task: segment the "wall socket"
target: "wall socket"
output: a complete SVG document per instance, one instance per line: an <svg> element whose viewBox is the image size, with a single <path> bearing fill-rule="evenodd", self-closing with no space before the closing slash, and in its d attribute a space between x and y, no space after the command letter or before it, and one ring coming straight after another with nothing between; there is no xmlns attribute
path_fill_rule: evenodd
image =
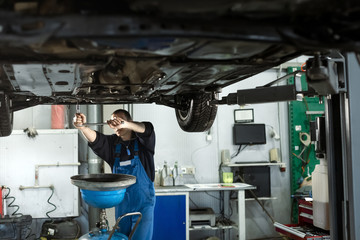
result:
<svg viewBox="0 0 360 240"><path fill-rule="evenodd" d="M183 174L195 174L195 167L182 167L181 170Z"/></svg>

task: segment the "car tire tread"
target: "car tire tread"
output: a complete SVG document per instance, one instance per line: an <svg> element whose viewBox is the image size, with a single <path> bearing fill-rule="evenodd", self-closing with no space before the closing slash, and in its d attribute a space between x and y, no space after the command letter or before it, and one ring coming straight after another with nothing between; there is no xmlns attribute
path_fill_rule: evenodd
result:
<svg viewBox="0 0 360 240"><path fill-rule="evenodd" d="M4 94L0 94L0 112L1 110L0 119L0 136L5 137L5 136L9 136L12 132L13 118L13 113L10 108L10 101L8 95Z"/></svg>
<svg viewBox="0 0 360 240"><path fill-rule="evenodd" d="M190 99L193 101L192 107L188 109L187 117L184 120L184 117L180 117L181 113L181 110L176 110L176 114L179 125L181 129L187 132L202 132L206 131L210 129L215 119L217 111L217 106L208 104L211 99L211 94L199 94L201 95L194 96Z"/></svg>

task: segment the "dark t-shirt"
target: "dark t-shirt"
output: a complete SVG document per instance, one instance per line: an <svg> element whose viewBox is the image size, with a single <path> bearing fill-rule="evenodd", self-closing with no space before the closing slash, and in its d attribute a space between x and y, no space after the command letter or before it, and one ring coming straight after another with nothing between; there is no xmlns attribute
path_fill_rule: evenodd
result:
<svg viewBox="0 0 360 240"><path fill-rule="evenodd" d="M153 125L149 122L142 122L145 126L145 133L134 133L133 138L129 141L122 141L122 139L115 134L111 135L105 135L96 131L96 138L94 142L89 144L90 147L94 152L97 155L109 164L112 170L114 164L115 156L114 156L116 144L122 144L121 148L120 161L125 161L134 158L134 143L136 138L138 141L138 146L139 150L138 154L142 164L148 176L153 183L155 176L154 158L153 158L155 147L155 134ZM128 155L127 146L130 151L130 155Z"/></svg>

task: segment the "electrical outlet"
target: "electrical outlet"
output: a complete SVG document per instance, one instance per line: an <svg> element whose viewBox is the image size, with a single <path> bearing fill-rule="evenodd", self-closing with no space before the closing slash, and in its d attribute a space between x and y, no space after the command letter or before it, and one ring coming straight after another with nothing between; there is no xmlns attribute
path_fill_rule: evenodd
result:
<svg viewBox="0 0 360 240"><path fill-rule="evenodd" d="M186 173L189 174L195 174L195 167L187 167L186 169Z"/></svg>
<svg viewBox="0 0 360 240"><path fill-rule="evenodd" d="M212 135L206 135L206 141L211 142L212 140Z"/></svg>

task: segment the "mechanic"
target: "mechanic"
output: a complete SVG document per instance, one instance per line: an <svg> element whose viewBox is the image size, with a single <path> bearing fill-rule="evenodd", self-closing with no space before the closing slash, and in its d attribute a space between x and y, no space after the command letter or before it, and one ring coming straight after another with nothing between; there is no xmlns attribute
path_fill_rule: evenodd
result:
<svg viewBox="0 0 360 240"><path fill-rule="evenodd" d="M155 146L155 134L153 125L149 122L137 122L133 121L130 114L126 110L119 109L112 113L111 120L107 120L107 124L114 130L115 134L109 135L105 135L99 132L93 130L86 126L86 116L79 112L75 116L74 126L79 129L88 141L91 148L98 156L106 161L110 166L113 173L129 174L136 176L136 183L128 188L126 191L124 199L115 209L115 215L116 219L125 213L138 212L142 212L142 218L132 238L135 240L148 240L152 239L153 229L153 220L155 200L155 194L153 181L155 177L154 158L153 158ZM128 236L136 222L138 216L128 216L120 221L120 232Z"/></svg>

